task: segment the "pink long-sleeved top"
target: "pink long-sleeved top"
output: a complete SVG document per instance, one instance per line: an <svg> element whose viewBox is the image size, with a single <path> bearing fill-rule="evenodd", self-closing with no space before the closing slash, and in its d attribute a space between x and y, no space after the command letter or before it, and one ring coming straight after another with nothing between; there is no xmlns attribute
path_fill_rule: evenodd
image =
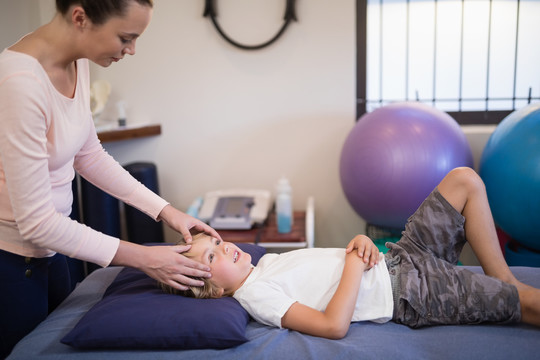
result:
<svg viewBox="0 0 540 360"><path fill-rule="evenodd" d="M20 255L31 257L46 257L58 252L72 257L106 266L112 261L119 245L119 239L98 232L69 218L73 197L71 186L75 171L98 187L156 219L167 202L146 188L136 180L105 151L97 137L90 109L88 59L77 59L77 83L73 98L68 98L57 91L40 63L34 57L5 49L0 55L0 249Z"/></svg>

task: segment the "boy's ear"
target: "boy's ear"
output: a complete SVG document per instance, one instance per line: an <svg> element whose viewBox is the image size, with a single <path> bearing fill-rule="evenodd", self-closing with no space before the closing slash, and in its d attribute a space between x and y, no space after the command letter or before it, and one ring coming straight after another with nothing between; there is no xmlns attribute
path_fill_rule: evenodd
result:
<svg viewBox="0 0 540 360"><path fill-rule="evenodd" d="M225 292L223 288L219 287L221 288L216 288L215 295L216 298L220 298L224 296L224 292Z"/></svg>

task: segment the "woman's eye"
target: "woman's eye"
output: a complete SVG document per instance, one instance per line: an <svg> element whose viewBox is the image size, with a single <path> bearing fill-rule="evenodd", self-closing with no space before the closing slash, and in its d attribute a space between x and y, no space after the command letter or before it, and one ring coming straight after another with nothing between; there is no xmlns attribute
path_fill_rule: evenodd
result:
<svg viewBox="0 0 540 360"><path fill-rule="evenodd" d="M128 39L125 39L127 38L120 37L121 42L124 44L126 44L130 42L132 40Z"/></svg>

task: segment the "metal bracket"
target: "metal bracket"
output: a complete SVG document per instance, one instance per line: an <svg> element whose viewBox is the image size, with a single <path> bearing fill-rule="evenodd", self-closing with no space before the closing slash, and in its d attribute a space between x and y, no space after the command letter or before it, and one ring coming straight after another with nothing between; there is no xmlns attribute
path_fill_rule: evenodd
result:
<svg viewBox="0 0 540 360"><path fill-rule="evenodd" d="M292 20L293 21L298 21L295 13L295 0L286 0L286 6L284 18L284 23L281 28L275 36L269 40L261 44L257 45L245 45L237 42L229 37L223 30L218 23L216 19L217 15L215 8L215 0L205 0L205 7L203 17L207 17L209 16L216 29L221 36L228 42L232 45L241 49L246 50L256 50L261 49L270 45L276 41L284 32Z"/></svg>

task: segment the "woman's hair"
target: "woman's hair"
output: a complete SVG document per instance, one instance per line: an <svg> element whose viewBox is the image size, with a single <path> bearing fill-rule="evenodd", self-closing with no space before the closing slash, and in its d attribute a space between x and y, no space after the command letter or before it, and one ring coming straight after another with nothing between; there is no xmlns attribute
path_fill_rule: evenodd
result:
<svg viewBox="0 0 540 360"><path fill-rule="evenodd" d="M56 0L56 10L64 16L72 5L80 5L84 10L90 20L96 25L100 25L106 22L110 17L117 16L122 16L125 14L129 4L133 1L145 6L153 7L153 0Z"/></svg>
<svg viewBox="0 0 540 360"><path fill-rule="evenodd" d="M209 298L218 298L222 296L221 289L213 283L210 279L206 278L196 277L190 276L194 279L203 281L204 285L201 287L195 286L191 286L186 290L181 290L171 287L171 286L161 282L158 283L161 289L165 292L169 294L179 295L188 297L204 299ZM193 242L200 238L207 235L203 233L200 233L193 236ZM192 258L193 254L189 251L182 253L182 254L189 258ZM184 240L180 240L177 245L186 245L186 242Z"/></svg>

